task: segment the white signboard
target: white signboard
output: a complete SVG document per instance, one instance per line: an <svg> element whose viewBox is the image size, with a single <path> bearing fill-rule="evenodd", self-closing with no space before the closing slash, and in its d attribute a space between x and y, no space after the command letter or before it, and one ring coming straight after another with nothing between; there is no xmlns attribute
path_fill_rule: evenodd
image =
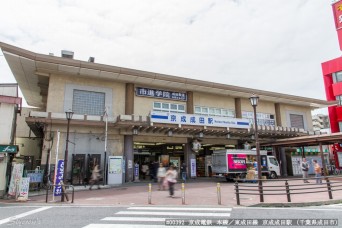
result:
<svg viewBox="0 0 342 228"><path fill-rule="evenodd" d="M251 126L248 119L233 118L225 117L207 116L203 116L192 114L173 113L159 112L151 112L150 118L152 122L159 123L176 124L187 125L208 126L219 127L242 128L247 129Z"/></svg>
<svg viewBox="0 0 342 228"><path fill-rule="evenodd" d="M16 190L19 184L23 174L24 164L14 164L11 177L11 181L10 182L8 194L12 196L14 196L16 194Z"/></svg>
<svg viewBox="0 0 342 228"><path fill-rule="evenodd" d="M191 171L191 177L196 177L196 159L190 159L190 163L191 167L190 165Z"/></svg>
<svg viewBox="0 0 342 228"><path fill-rule="evenodd" d="M28 199L29 185L30 181L30 177L24 177L26 178L22 178L20 183L19 192L19 196L22 200L26 200Z"/></svg>

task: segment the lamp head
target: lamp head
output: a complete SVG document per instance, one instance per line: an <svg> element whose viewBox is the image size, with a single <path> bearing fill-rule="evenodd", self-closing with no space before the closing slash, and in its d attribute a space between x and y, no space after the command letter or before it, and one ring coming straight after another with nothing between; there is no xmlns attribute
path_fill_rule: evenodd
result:
<svg viewBox="0 0 342 228"><path fill-rule="evenodd" d="M249 98L252 106L257 106L258 104L259 96L258 96L255 94L254 94Z"/></svg>
<svg viewBox="0 0 342 228"><path fill-rule="evenodd" d="M65 112L66 116L67 119L70 120L71 120L74 113L74 112L70 110Z"/></svg>

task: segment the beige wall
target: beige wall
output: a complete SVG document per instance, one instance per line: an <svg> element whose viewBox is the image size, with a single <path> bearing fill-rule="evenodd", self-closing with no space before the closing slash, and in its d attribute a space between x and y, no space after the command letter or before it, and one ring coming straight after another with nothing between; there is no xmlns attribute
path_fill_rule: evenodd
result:
<svg viewBox="0 0 342 228"><path fill-rule="evenodd" d="M304 121L307 127L308 128L304 130L308 130L312 131L313 129L312 117L311 110L309 107L294 106L290 105L281 104L280 106L281 114L282 126L285 126L290 127L289 117L289 113L297 114L301 114L304 115Z"/></svg>
<svg viewBox="0 0 342 228"><path fill-rule="evenodd" d="M123 83L116 82L103 80L99 80L69 76L51 75L50 77L49 88L47 106L47 112L51 112L62 113L64 112L64 106L65 84L73 84L81 86L100 87L111 89L113 93L112 96L113 102L112 106L113 106L113 116L124 114L125 110L125 84Z"/></svg>
<svg viewBox="0 0 342 228"><path fill-rule="evenodd" d="M259 100L258 104L256 108L257 113L264 113L271 114L275 114L275 108L274 103L270 102L266 102L266 101ZM246 111L253 112L253 108L251 104L249 99L242 99L241 97L241 107L242 111Z"/></svg>
<svg viewBox="0 0 342 228"><path fill-rule="evenodd" d="M201 106L217 108L223 108L233 110L235 110L235 101L233 97L215 95L207 93L202 93L194 92L194 106Z"/></svg>

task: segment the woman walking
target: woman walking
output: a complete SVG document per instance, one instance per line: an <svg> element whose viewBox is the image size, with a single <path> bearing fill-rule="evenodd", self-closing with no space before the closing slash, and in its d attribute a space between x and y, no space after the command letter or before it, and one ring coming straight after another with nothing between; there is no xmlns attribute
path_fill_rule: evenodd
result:
<svg viewBox="0 0 342 228"><path fill-rule="evenodd" d="M164 179L165 179L166 171L166 170L162 163L161 164L160 162L159 167L157 171L158 185L159 186L158 190L161 190L161 186L163 190L165 190Z"/></svg>
<svg viewBox="0 0 342 228"><path fill-rule="evenodd" d="M174 195L174 186L177 181L177 176L178 176L177 172L172 165L169 169L166 173L165 177L167 181L169 186L169 189L170 197L172 197L173 199Z"/></svg>

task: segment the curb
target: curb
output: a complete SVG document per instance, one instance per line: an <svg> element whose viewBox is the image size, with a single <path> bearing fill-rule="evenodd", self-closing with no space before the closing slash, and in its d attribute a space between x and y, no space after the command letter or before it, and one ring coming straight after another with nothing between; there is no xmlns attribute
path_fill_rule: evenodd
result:
<svg viewBox="0 0 342 228"><path fill-rule="evenodd" d="M245 207L301 207L318 206L336 204L342 204L342 200L331 200L329 201L322 201L314 202L290 203L261 203L248 206Z"/></svg>

